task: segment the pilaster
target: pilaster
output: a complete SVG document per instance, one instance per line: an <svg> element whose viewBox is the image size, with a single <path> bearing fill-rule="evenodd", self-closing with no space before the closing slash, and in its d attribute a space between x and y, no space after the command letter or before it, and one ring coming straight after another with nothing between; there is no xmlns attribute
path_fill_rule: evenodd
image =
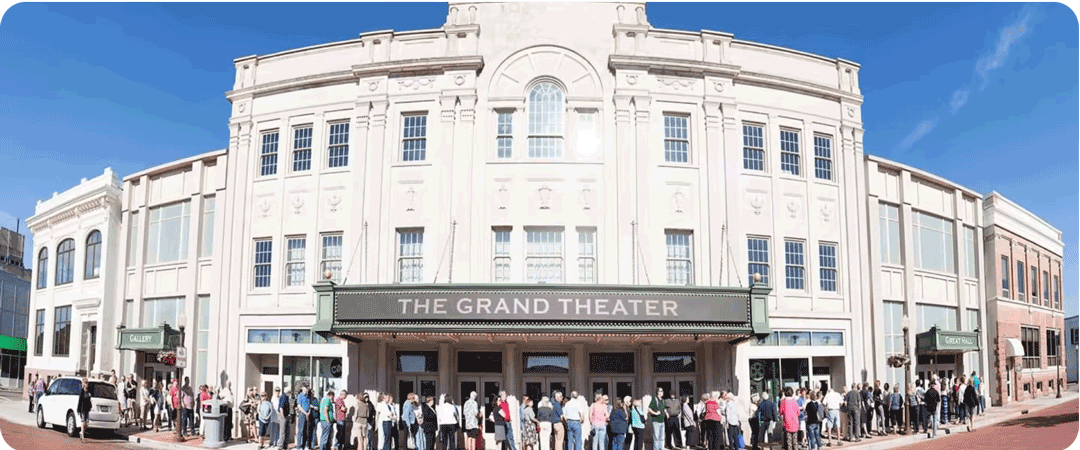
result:
<svg viewBox="0 0 1080 450"><path fill-rule="evenodd" d="M633 170L635 174L634 186L636 206L635 215L637 226L635 266L645 271L638 274L638 279L650 284L662 284L662 270L652 270L652 274L648 273L650 268L655 269L662 266L659 261L643 261L642 254L644 250L652 248L652 243L657 241L653 236L663 231L653 228L652 214L639 214L643 211L652 211L650 207L650 197L652 186L642 186L642 181L650 179L649 173L652 166L652 150L649 146L651 118L651 108L652 98L645 95L634 95L635 143L635 158ZM641 261L640 267L637 261Z"/></svg>

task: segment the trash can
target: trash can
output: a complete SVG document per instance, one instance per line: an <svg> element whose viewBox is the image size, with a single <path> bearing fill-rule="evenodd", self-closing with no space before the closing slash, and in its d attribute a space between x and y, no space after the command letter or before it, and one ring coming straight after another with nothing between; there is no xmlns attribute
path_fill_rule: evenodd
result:
<svg viewBox="0 0 1080 450"><path fill-rule="evenodd" d="M225 417L225 403L217 399L210 399L201 403L202 412L202 419L204 422L204 428L205 438L202 447L209 448L219 448L223 446L222 434Z"/></svg>

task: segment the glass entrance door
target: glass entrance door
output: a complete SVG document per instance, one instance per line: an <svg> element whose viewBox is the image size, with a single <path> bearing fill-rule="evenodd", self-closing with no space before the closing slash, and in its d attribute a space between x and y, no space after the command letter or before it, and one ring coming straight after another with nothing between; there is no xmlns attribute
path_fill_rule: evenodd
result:
<svg viewBox="0 0 1080 450"><path fill-rule="evenodd" d="M437 396L437 386L435 377L431 376L399 376L397 382L397 395L394 399L394 402L400 405L407 397L408 393L414 393L422 398L430 395L436 398L436 402L438 401Z"/></svg>
<svg viewBox="0 0 1080 450"><path fill-rule="evenodd" d="M688 395L692 397L701 393L696 392L696 376L679 375L681 376L661 376L655 378L655 386L650 395L655 395L655 388L663 388L665 398L669 397L671 392L675 392L677 396L681 397Z"/></svg>
<svg viewBox="0 0 1080 450"><path fill-rule="evenodd" d="M546 396L553 400L553 395L556 391L561 392L567 396L568 378L564 376L531 376L523 378L523 388L522 392L534 400L534 407L537 407L541 397Z"/></svg>
<svg viewBox="0 0 1080 450"><path fill-rule="evenodd" d="M635 397L640 394L634 390L634 379L631 377L592 377L589 384L590 388L589 399L598 392L604 395L608 395L613 404L615 398L623 398L627 396Z"/></svg>

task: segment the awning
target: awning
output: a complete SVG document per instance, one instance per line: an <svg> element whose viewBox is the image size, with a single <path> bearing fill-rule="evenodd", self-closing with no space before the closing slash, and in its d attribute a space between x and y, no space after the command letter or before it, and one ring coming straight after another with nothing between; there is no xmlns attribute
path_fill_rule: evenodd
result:
<svg viewBox="0 0 1080 450"><path fill-rule="evenodd" d="M1024 349L1020 340L1015 338L1004 338L1005 343L1006 357L1021 357L1025 356Z"/></svg>
<svg viewBox="0 0 1080 450"><path fill-rule="evenodd" d="M26 352L27 348L26 339L3 335L0 335L0 349L12 350L17 351Z"/></svg>
<svg viewBox="0 0 1080 450"><path fill-rule="evenodd" d="M118 350L132 350L148 352L170 351L181 345L181 332L173 329L164 323L162 326L154 328L119 329Z"/></svg>
<svg viewBox="0 0 1080 450"><path fill-rule="evenodd" d="M979 334L975 332L953 331L948 331L940 329L935 326L928 331L916 335L916 355L937 355L960 354L971 351L980 351L980 343Z"/></svg>

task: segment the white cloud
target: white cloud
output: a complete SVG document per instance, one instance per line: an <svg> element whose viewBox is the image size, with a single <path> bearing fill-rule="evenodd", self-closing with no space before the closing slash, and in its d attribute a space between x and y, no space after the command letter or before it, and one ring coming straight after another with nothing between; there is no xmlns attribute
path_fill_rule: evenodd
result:
<svg viewBox="0 0 1080 450"><path fill-rule="evenodd" d="M968 99L970 92L966 89L959 89L954 92L950 101L950 110L952 114L956 114L966 103Z"/></svg>
<svg viewBox="0 0 1080 450"><path fill-rule="evenodd" d="M916 128L900 143L900 148L904 149L908 148L931 131L936 125L936 121L930 120L924 120L918 124Z"/></svg>
<svg viewBox="0 0 1080 450"><path fill-rule="evenodd" d="M1029 8L1025 8L1018 20L1001 30L996 47L992 53L981 57L976 64L975 73L982 82L980 90L985 89L989 82L989 76L991 72L1001 68L1004 64L1014 44L1029 33L1035 12Z"/></svg>

